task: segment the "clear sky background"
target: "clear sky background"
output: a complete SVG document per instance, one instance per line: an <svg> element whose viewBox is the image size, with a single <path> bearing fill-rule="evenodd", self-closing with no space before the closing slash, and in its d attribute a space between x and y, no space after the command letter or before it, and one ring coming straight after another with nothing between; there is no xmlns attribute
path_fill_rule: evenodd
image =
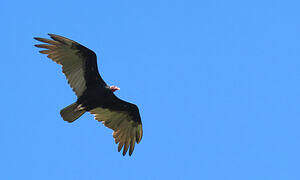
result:
<svg viewBox="0 0 300 180"><path fill-rule="evenodd" d="M253 0L249 1L231 0L224 1L220 0L202 1L193 0L111 1L76 1L72 0L32 1L17 1L1 0L0 5L1 33L0 88L1 96L0 147L0 179L7 180L94 180L103 179L116 180L123 179L137 180L188 179L211 180L299 180L300 144L300 12L300 2L296 0ZM54 33L68 37L83 44L97 53L99 71L109 85L118 85L121 89L116 96L138 105L142 116L144 135L141 143L136 146L133 156L123 156L119 153L111 135L112 131L95 120L92 115L86 114L72 124L63 121L59 114L61 109L76 101L76 97L69 86L59 66L38 52L33 36L47 37L46 33Z"/></svg>

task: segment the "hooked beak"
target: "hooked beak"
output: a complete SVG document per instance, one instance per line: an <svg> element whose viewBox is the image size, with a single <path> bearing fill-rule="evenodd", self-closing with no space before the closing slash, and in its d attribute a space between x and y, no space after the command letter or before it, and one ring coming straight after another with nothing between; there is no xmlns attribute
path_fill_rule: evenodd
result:
<svg viewBox="0 0 300 180"><path fill-rule="evenodd" d="M120 90L120 88L116 86L110 86L111 91L115 92L116 90Z"/></svg>

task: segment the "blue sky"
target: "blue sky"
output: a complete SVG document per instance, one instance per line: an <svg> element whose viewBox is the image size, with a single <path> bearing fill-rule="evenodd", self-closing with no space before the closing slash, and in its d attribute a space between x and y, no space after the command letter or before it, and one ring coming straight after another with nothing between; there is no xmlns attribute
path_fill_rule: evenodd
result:
<svg viewBox="0 0 300 180"><path fill-rule="evenodd" d="M246 1L226 0L198 1L194 0L146 1L70 1L11 1L5 0L0 2L1 36L1 86L0 157L0 179L11 180L23 179L38 180L56 180L137 179L153 180L170 179L267 180L299 180L300 122L300 22L299 1L259 0ZM46 37L46 33L54 33L68 37L83 44L97 53L99 70L108 84L120 86L121 91L115 93L121 98L139 105L143 123L144 133L142 141L136 146L133 156L123 156L119 153L111 135L112 131L93 119L92 115L86 114L72 124L64 122L58 113L61 109L77 100L69 87L59 66L39 53L37 48L33 47L33 36Z"/></svg>

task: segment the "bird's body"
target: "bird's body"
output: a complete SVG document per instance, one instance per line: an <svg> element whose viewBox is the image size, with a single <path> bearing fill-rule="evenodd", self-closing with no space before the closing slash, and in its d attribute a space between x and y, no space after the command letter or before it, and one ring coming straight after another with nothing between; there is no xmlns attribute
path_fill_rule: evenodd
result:
<svg viewBox="0 0 300 180"><path fill-rule="evenodd" d="M65 121L72 122L76 120L86 112L89 112L95 115L95 119L103 122L104 125L114 130L113 135L116 143L119 143L118 150L119 152L123 147L123 155L125 155L129 147L129 155L131 155L135 146L135 142L140 143L143 133L142 124L138 108L137 106L122 100L115 96L114 91L119 90L119 88L115 86L108 86L101 77L98 71L96 54L91 50L83 46L76 42L61 36L49 34L52 39L36 38L34 39L49 44L39 44L34 46L47 49L46 50L39 51L44 54L48 54L48 57L62 66L63 72L66 76L70 85L77 96L77 101L74 103L61 110L60 114Z"/></svg>
<svg viewBox="0 0 300 180"><path fill-rule="evenodd" d="M82 105L82 107L89 111L95 108L99 107L100 104L102 108L111 108L114 110L125 110L129 108L130 109L134 110L134 109L138 110L137 106L133 104L124 101L116 97L112 91L111 91L109 86L104 87L106 88L97 87L90 89L85 90L83 94L77 99L76 103ZM138 118L138 121L140 121L140 118Z"/></svg>
<svg viewBox="0 0 300 180"><path fill-rule="evenodd" d="M109 88L110 87L95 87L91 89L86 89L81 96L77 99L77 103L80 104L82 104L82 106L87 108L87 110L90 110L95 108L100 104L105 107L108 107L109 103L114 103L110 100L114 98L114 94L113 93Z"/></svg>

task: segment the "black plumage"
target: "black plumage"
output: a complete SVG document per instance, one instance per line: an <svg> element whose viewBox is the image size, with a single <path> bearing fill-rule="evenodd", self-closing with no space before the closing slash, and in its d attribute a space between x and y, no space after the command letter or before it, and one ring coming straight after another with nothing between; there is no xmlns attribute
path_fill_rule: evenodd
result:
<svg viewBox="0 0 300 180"><path fill-rule="evenodd" d="M62 65L62 69L71 87L77 96L77 101L74 103L61 110L60 114L65 121L72 122L76 120L86 112L89 112L94 115L96 120L101 121L106 127L110 128L114 131L113 136L118 144L118 152L123 148L123 155L125 155L129 148L129 155L131 155L134 149L135 144L140 142L143 134L141 118L140 116L138 107L135 105L122 100L116 97L114 93L115 89L107 85L101 77L98 71L96 54L91 50L80 44L67 38L53 34L48 34L52 39L39 38L35 37L34 39L47 44L38 44L34 46L46 49L39 52L47 55L51 59L58 64Z"/></svg>

